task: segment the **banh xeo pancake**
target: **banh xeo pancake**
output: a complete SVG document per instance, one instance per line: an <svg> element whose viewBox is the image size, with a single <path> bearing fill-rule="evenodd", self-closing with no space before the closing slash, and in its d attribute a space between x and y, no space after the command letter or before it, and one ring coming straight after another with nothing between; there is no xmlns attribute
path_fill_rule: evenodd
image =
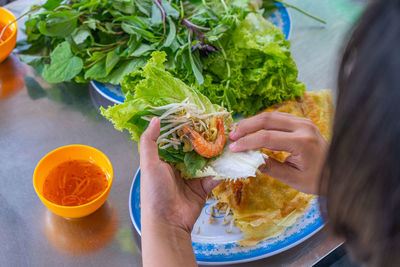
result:
<svg viewBox="0 0 400 267"><path fill-rule="evenodd" d="M259 174L249 179L242 179L234 181L224 181L213 190L213 194L219 201L217 208L224 208L228 205L236 225L241 231L245 233L245 238L237 243L244 246L254 245L261 241L278 235L294 223L303 213L306 210L314 196L297 191L284 183L276 179L264 174ZM329 141L331 136L333 113L332 95L330 90L320 90L322 91L305 92L302 98L286 101L280 104L274 105L265 110L264 112L270 112L277 111L289 113L301 117L306 117L312 120L318 128L325 139ZM281 151L273 151L266 149L262 151L269 156L283 163L290 153Z"/></svg>

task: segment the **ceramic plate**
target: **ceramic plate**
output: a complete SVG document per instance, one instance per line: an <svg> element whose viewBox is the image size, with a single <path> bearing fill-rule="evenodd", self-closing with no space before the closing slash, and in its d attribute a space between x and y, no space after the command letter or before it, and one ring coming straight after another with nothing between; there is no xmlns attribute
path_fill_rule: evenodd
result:
<svg viewBox="0 0 400 267"><path fill-rule="evenodd" d="M117 103L118 104L123 103L125 99L124 95L121 90L120 86L102 83L97 81L91 81L92 86L100 95L113 103ZM286 8L282 5L278 3L278 9L268 17L269 21L281 29L286 38L289 39L291 30L291 19L289 14Z"/></svg>
<svg viewBox="0 0 400 267"><path fill-rule="evenodd" d="M224 214L214 212L212 224L208 223L212 206L215 200L208 200L203 208L200 216L194 226L192 234L192 243L195 255L198 263L208 265L219 265L248 262L272 256L289 249L306 240L319 231L324 225L319 209L318 201L314 200L310 206L298 220L282 234L276 237L265 240L254 246L248 247L237 246L237 242L245 236L236 226L230 234L225 231L230 229L229 225L222 226ZM140 168L135 176L131 186L129 204L130 215L134 226L139 234L141 234L140 197Z"/></svg>

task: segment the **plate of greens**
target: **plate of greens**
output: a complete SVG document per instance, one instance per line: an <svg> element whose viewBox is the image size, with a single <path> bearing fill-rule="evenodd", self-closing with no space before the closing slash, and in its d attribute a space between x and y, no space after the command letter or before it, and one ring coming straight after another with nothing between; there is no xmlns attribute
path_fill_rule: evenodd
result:
<svg viewBox="0 0 400 267"><path fill-rule="evenodd" d="M182 0L100 1L83 0L78 2L63 0L49 0L40 5L33 5L23 28L27 38L20 41L18 45L20 59L35 68L46 82L55 83L74 81L80 83L90 83L98 93L114 103L123 103L128 91L124 89L135 79L135 75L151 58L151 54L156 51L164 52L168 55L163 67L177 78L189 85L195 87L212 101L236 113L250 115L272 104L301 95L305 88L303 83L297 80L297 67L291 56L289 38L291 27L290 16L285 6L275 0L255 1L248 0L230 1L201 0L197 1Z"/></svg>
<svg viewBox="0 0 400 267"><path fill-rule="evenodd" d="M279 3L274 3L274 7L266 6L267 12L263 10L264 15L266 16L270 22L281 30L286 39L289 39L291 30L291 20L290 15L288 11L285 6ZM96 80L90 82L92 87L97 91L100 95L113 103L119 104L124 102L125 98L120 86L114 84L101 82ZM199 44L196 44L192 46L193 48ZM217 45L214 47L218 47ZM161 50L163 49L161 46ZM207 32L204 33L207 34Z"/></svg>
<svg viewBox="0 0 400 267"><path fill-rule="evenodd" d="M211 215L211 208L217 200L209 199L203 208L201 213L193 228L192 235L192 244L196 259L199 264L210 265L220 265L250 262L275 255L291 248L303 242L315 234L323 227L324 223L321 216L317 199L314 199L311 204L305 211L303 215L293 225L289 227L280 235L263 241L253 246L244 247L237 244L239 240L243 239L244 235L239 229L234 226L231 232L228 225L223 225L224 213L214 212ZM129 208L131 220L138 233L141 234L140 207L140 168L134 178L131 187L129 201ZM209 222L212 215L212 223Z"/></svg>

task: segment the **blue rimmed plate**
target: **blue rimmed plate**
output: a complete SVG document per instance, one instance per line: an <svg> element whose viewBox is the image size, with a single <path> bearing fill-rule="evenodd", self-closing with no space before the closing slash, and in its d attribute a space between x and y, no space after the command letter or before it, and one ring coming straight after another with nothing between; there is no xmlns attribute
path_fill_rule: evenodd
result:
<svg viewBox="0 0 400 267"><path fill-rule="evenodd" d="M237 241L243 239L244 235L238 228L234 227L231 233L225 232L230 228L229 225L222 226L224 214L217 213L213 213L213 221L210 225L208 222L211 210L211 206L216 200L208 200L203 208L200 216L194 226L192 234L192 243L195 255L198 263L208 265L219 265L248 262L272 256L289 249L306 240L319 231L324 225L319 209L319 205L317 200L313 200L312 204L296 222L295 224L287 228L285 232L276 237L265 240L254 246L244 247L237 245ZM141 234L140 195L140 169L138 169L131 186L129 204L130 216L134 226L139 234Z"/></svg>
<svg viewBox="0 0 400 267"><path fill-rule="evenodd" d="M119 104L123 103L125 99L124 95L121 90L120 86L116 85L102 83L97 81L91 81L92 87L103 97L113 103ZM290 15L288 11L282 4L276 3L278 8L275 12L270 15L268 19L275 25L282 30L283 34L285 35L286 39L290 39L291 27L292 28Z"/></svg>

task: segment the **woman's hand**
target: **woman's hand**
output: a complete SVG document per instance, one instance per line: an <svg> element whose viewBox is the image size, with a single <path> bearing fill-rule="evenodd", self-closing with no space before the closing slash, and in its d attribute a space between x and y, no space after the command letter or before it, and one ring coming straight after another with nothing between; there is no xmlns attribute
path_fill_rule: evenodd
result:
<svg viewBox="0 0 400 267"><path fill-rule="evenodd" d="M207 196L218 183L210 178L184 180L172 169L170 165L161 160L158 155L158 148L156 141L160 132L160 122L158 118L153 118L147 130L142 134L140 142L141 190L141 221L142 229L143 257L144 265L149 266L186 266L195 265L196 263L192 249L190 236L193 226L201 211L206 201Z"/></svg>
<svg viewBox="0 0 400 267"><path fill-rule="evenodd" d="M303 192L316 194L318 191L319 179L328 148L328 144L312 121L308 119L295 116L290 114L277 112L265 112L253 117L240 121L229 135L230 139L236 141L230 145L231 152L238 152L251 149L264 148L272 150L290 152L291 154L283 164L271 158L266 160L266 164L259 168L264 173L278 179Z"/></svg>

